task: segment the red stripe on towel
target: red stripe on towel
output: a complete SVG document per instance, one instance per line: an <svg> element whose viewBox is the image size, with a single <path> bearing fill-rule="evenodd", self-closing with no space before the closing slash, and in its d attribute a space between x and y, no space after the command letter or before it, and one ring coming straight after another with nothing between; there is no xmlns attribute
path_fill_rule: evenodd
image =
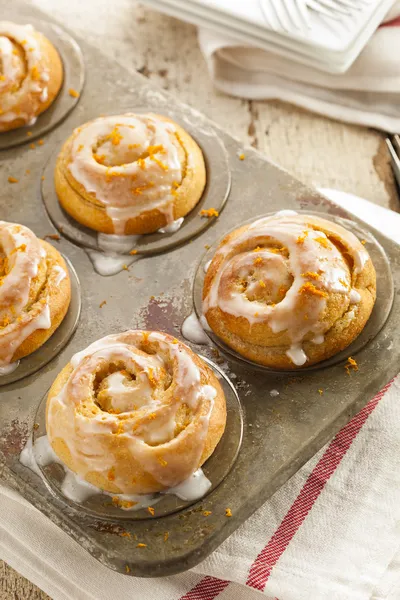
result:
<svg viewBox="0 0 400 600"><path fill-rule="evenodd" d="M292 505L274 534L252 564L246 584L251 587L263 591L273 568L286 549L288 545L301 525L329 479L333 474L371 413L390 387L392 382L390 382L345 426L337 434L312 472ZM207 576L183 596L179 600L213 600L229 585L230 581Z"/></svg>
<svg viewBox="0 0 400 600"><path fill-rule="evenodd" d="M299 494L276 531L267 544L259 554L250 569L247 581L247 585L262 591L266 584L273 568L286 549L288 545L303 522L329 479L333 474L367 419L390 386L390 382L345 426L339 432L330 444L322 457L308 478Z"/></svg>

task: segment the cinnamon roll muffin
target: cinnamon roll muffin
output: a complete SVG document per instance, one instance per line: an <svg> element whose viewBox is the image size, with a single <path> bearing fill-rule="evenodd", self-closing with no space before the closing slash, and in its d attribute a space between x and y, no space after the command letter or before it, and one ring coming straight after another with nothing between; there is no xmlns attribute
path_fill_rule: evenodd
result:
<svg viewBox="0 0 400 600"><path fill-rule="evenodd" d="M39 115L47 109L54 101L61 87L63 79L63 69L60 57L54 46L44 35L37 31L30 25L22 25L5 21L0 21L0 132L6 131L29 125L33 125Z"/></svg>
<svg viewBox="0 0 400 600"><path fill-rule="evenodd" d="M179 484L195 473L213 452L225 430L226 416L225 396L217 378L205 362L185 345L169 335L157 332L134 330L102 338L74 356L57 377L49 392L47 402L46 426L49 443L62 462L73 472L102 490L117 494L146 494L166 490Z"/></svg>
<svg viewBox="0 0 400 600"><path fill-rule="evenodd" d="M354 234L337 224L320 217L297 214L293 211L282 211L275 215L258 220L232 232L222 240L206 273L203 291L203 312L209 325L216 335L245 358L265 366L292 369L313 364L328 358L347 347L362 331L370 316L376 297L376 276L374 267L367 251Z"/></svg>
<svg viewBox="0 0 400 600"><path fill-rule="evenodd" d="M32 231L22 225L0 221L0 372L6 373L9 366L17 360L34 352L51 336L62 321L67 311L70 302L71 290L69 274L64 260L58 251L45 241L38 239Z"/></svg>
<svg viewBox="0 0 400 600"><path fill-rule="evenodd" d="M200 199L205 185L206 173L202 152L196 143L184 129L166 117L153 114L130 114L101 117L78 127L64 145L59 155L55 172L55 184L58 197L63 208L79 223L99 232L122 235L151 233L174 222L188 214Z"/></svg>

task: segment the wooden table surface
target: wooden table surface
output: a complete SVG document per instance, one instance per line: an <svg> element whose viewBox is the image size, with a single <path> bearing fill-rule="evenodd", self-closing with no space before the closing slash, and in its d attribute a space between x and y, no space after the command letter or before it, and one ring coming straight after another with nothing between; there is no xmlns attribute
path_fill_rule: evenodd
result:
<svg viewBox="0 0 400 600"><path fill-rule="evenodd" d="M194 27L144 8L131 0L69 0L31 0L33 4L50 13L57 19L127 67L136 69L184 101L200 110L245 143L254 146L306 183L317 186L335 188L356 194L385 207L400 210L400 204L396 190L383 135L363 128L344 124L311 114L295 107L278 101L263 102L243 100L226 96L214 89L198 46ZM0 560L0 600L43 600L49 597Z"/></svg>

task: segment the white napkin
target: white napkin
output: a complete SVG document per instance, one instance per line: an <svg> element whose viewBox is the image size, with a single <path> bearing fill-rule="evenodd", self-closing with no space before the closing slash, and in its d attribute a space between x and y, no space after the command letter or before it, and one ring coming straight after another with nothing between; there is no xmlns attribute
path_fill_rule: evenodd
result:
<svg viewBox="0 0 400 600"><path fill-rule="evenodd" d="M400 0L398 0L388 16L391 20L377 30L360 55L347 72L343 74L330 74L296 63L267 51L246 45L234 39L203 29L199 30L199 41L211 75L217 88L231 95L253 99L279 99L327 116L347 122L370 126L394 133L400 132Z"/></svg>
<svg viewBox="0 0 400 600"><path fill-rule="evenodd" d="M208 558L191 571L172 577L156 579L140 579L115 573L99 563L18 494L0 485L0 557L56 600L110 600L124 598L148 600L255 600L263 591L265 597L283 600L399 600L400 592L400 375L357 415L314 457ZM335 201L400 242L400 215L356 197L335 191L323 190ZM362 377L362 373L354 373L351 377Z"/></svg>

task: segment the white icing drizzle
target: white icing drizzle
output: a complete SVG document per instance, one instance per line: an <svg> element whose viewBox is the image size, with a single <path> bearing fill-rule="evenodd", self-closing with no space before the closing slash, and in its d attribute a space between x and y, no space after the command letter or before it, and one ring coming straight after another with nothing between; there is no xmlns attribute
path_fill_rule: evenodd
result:
<svg viewBox="0 0 400 600"><path fill-rule="evenodd" d="M178 150L179 144L175 127L172 123L164 121L151 114L143 115L127 114L125 115L104 117L96 119L75 130L70 145L70 161L68 167L73 178L83 186L86 191L104 204L108 216L112 219L115 233L124 235L127 221L145 213L156 210L164 215L167 227L174 222L174 195L182 180L183 174Z"/></svg>
<svg viewBox="0 0 400 600"><path fill-rule="evenodd" d="M188 479L174 487L169 489L164 493L178 496L181 499L187 501L192 501L202 497L206 494L212 485L209 479L204 474L203 470L198 468Z"/></svg>
<svg viewBox="0 0 400 600"><path fill-rule="evenodd" d="M30 293L32 280L38 275L39 265L43 260L46 270L47 266L45 260L46 254L44 249L37 237L27 228L21 225L0 221L0 258L7 261L7 266L1 279L0 292L0 367L5 368L2 374L10 373L9 367L15 352L24 341L37 329L48 329L51 325L50 313L47 296L43 296L38 300L31 302ZM54 271L54 277L58 276Z"/></svg>
<svg viewBox="0 0 400 600"><path fill-rule="evenodd" d="M29 25L22 25L0 20L0 123L7 123L17 119L22 119L27 124L32 125L40 108L40 104L46 102L48 98L48 91L47 84L49 80L49 74L44 62L39 43L34 34L34 29ZM23 48L23 57L17 50L17 44Z"/></svg>
<svg viewBox="0 0 400 600"><path fill-rule="evenodd" d="M209 344L209 339L204 330L197 317L195 313L192 313L185 319L182 325L181 331L184 338L189 341L198 344Z"/></svg>
<svg viewBox="0 0 400 600"><path fill-rule="evenodd" d="M121 494L136 493L135 483L126 477L125 465L118 463L110 450L114 439L126 450L126 460L137 461L145 472L151 474L161 490L173 487L190 477L198 468L207 435L209 421L217 391L213 386L202 383L202 375L189 349L169 336L157 332L129 331L103 338L73 356L70 362L73 370L66 383L58 395L48 400L47 431L50 442L61 438L68 447L72 462L68 466L84 480L88 473L96 472L106 480L113 469L113 483ZM190 418L184 428L176 435L177 415L183 404L188 407ZM105 375L93 391L92 374L100 371ZM107 371L107 365L117 365L117 370ZM90 406L90 410L80 410L81 405ZM183 443L185 460L181 460ZM102 440L110 438L107 444Z"/></svg>
<svg viewBox="0 0 400 600"><path fill-rule="evenodd" d="M97 241L99 248L110 255L115 254L122 254L127 253L134 249L138 241L142 236L136 235L121 235L98 233L97 237Z"/></svg>
<svg viewBox="0 0 400 600"><path fill-rule="evenodd" d="M7 365L0 366L0 376L4 376L10 374L15 371L18 367L20 363L19 359L18 361L16 361Z"/></svg>
<svg viewBox="0 0 400 600"><path fill-rule="evenodd" d="M36 439L34 445L30 436L20 455L20 462L43 479L45 479L41 469L53 463L61 464L64 469L65 473L60 490L65 497L76 503L81 504L94 495L103 494L113 499L113 503L123 510L128 511L136 511L157 504L162 498L161 494L112 494L89 483L66 467L59 459L50 445L48 436L44 435ZM203 473L202 469L199 469L185 481L174 488L166 489L163 494L175 495L181 499L188 501L199 499L205 495L211 487L211 483Z"/></svg>
<svg viewBox="0 0 400 600"><path fill-rule="evenodd" d="M206 262L203 268L205 274L208 270L210 265L211 265L212 259L210 259L210 260Z"/></svg>
<svg viewBox="0 0 400 600"><path fill-rule="evenodd" d="M96 250L85 249L85 250L91 261L96 272L103 276L109 276L114 275L124 270L138 260L138 256L121 255L111 254L95 251Z"/></svg>
<svg viewBox="0 0 400 600"><path fill-rule="evenodd" d="M219 266L203 304L204 314L217 307L222 311L238 318L243 317L251 324L267 324L273 334L285 333L290 340L287 355L297 367L305 364L307 357L302 347L303 339L310 339L317 344L323 343L323 335L329 326L321 318L330 293L340 293L343 297L343 314L351 303L357 302L362 298L351 286L368 259L367 251L353 234L336 224L315 216L304 216L291 211L281 211L273 216L261 219L246 227L243 232L218 249L212 261L218 261ZM323 231L342 241L355 263L351 272L340 251Z"/></svg>
<svg viewBox="0 0 400 600"><path fill-rule="evenodd" d="M55 265L54 267L53 265L53 271L55 271L57 275L54 281L54 285L58 286L61 282L62 280L66 278L67 275L65 270L60 266L59 265Z"/></svg>
<svg viewBox="0 0 400 600"><path fill-rule="evenodd" d="M162 228L160 228L157 232L165 234L174 233L178 231L182 225L184 221L184 217L180 217L166 226Z"/></svg>
<svg viewBox="0 0 400 600"><path fill-rule="evenodd" d="M350 291L350 302L351 304L355 304L359 303L361 299L361 295L360 294L356 289L352 288Z"/></svg>

